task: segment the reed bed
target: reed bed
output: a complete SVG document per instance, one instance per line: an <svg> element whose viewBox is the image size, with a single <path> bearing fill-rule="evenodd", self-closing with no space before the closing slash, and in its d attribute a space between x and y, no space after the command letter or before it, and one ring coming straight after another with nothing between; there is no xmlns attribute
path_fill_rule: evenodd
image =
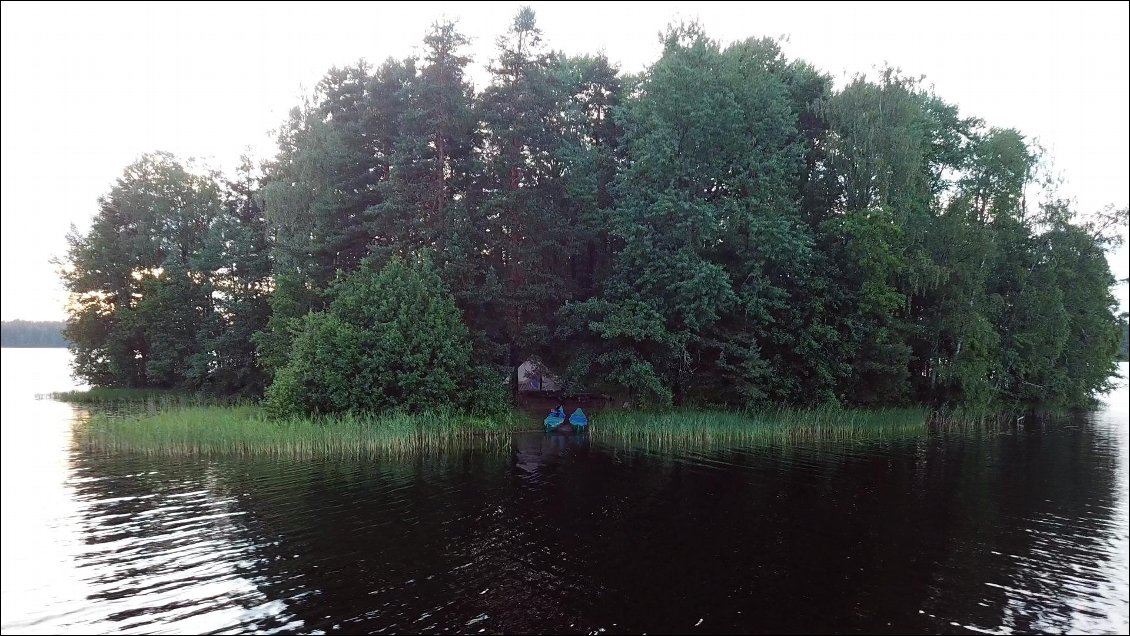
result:
<svg viewBox="0 0 1130 636"><path fill-rule="evenodd" d="M593 420L592 433L603 438L652 446L740 444L758 442L824 440L843 441L900 437L925 433L928 429L929 411L923 408L897 408L874 410L850 410L830 408L795 409L782 408L755 412L703 411L641 412L608 412Z"/></svg>
<svg viewBox="0 0 1130 636"><path fill-rule="evenodd" d="M1072 416L1070 411L1046 411L1042 412L963 408L959 407L948 407L933 411L930 415L930 429L934 431L947 432L997 432L1010 429L1044 424L1048 422Z"/></svg>
<svg viewBox="0 0 1130 636"><path fill-rule="evenodd" d="M359 458L416 453L472 444L489 447L508 446L516 422L512 416L487 419L452 413L357 415L310 418L270 419L259 406L197 406L155 411L93 413L89 420L76 426L76 436L83 447L89 450L112 453L126 452L159 455L322 457Z"/></svg>
<svg viewBox="0 0 1130 636"><path fill-rule="evenodd" d="M351 414L328 417L271 419L261 407L250 404L224 405L169 402L155 408L152 399L119 403L109 408L97 408L76 427L76 437L85 449L110 453L129 452L158 455L318 457L358 458L410 454L466 447L509 449L511 434L519 430L541 430L539 421L516 411L489 419L451 412L414 414L394 413L378 415ZM1014 416L989 412L951 410L939 412L924 408L846 409L828 407L804 409L783 408L760 411L679 410L662 412L608 411L596 414L589 429L594 439L651 447L711 447L765 443L821 441L843 442L903 438L933 432L967 432L996 429L1018 419ZM95 404L109 405L109 400Z"/></svg>
<svg viewBox="0 0 1130 636"><path fill-rule="evenodd" d="M144 405L152 409L179 407L213 405L231 405L241 403L237 398L223 398L211 396L201 393L187 393L173 390L102 387L94 387L89 389L63 392L57 392L38 397L87 406L101 406Z"/></svg>

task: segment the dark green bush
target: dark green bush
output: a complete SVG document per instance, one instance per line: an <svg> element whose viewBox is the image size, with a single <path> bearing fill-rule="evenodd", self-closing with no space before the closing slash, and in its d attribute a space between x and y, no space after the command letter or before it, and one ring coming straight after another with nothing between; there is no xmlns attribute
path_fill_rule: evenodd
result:
<svg viewBox="0 0 1130 636"><path fill-rule="evenodd" d="M450 409L483 411L505 407L505 395L501 380L472 365L469 334L451 294L445 289L435 267L426 255L403 259L396 257L378 271L372 261L366 261L357 271L338 281L331 291L332 302L324 312L312 312L303 319L287 364L279 370L267 394L268 409L276 416L398 410L409 412Z"/></svg>

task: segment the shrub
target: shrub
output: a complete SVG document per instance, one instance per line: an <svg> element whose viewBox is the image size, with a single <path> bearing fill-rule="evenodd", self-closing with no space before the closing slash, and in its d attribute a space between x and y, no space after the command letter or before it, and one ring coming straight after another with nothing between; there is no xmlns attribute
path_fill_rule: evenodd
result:
<svg viewBox="0 0 1130 636"><path fill-rule="evenodd" d="M452 295L445 289L436 269L426 256L416 255L406 260L396 257L378 271L370 259L355 272L337 282L330 293L332 300L325 312L313 312L303 319L287 364L278 373L267 394L267 407L274 416L398 410L409 412L454 408L467 409L477 398L495 402L488 387L477 388L486 377L472 366L469 335Z"/></svg>

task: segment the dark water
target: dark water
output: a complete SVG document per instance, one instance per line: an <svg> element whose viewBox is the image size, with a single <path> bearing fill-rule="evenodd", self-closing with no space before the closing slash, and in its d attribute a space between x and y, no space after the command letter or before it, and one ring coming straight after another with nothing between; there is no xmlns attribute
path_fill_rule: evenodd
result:
<svg viewBox="0 0 1130 636"><path fill-rule="evenodd" d="M64 352L4 349L3 354L3 632L587 632L711 633L724 632L1124 632L1128 626L1128 456L1126 388L1110 396L1108 408L1084 420L991 435L937 436L874 444L783 446L663 453L612 447L593 437L518 436L511 453L465 452L393 462L166 461L86 455L71 448L69 429L81 410L31 396L66 383Z"/></svg>

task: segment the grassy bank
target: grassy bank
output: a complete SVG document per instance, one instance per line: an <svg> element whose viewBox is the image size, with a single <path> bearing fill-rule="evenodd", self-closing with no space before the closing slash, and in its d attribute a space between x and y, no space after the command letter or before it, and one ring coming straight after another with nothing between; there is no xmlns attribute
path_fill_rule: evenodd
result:
<svg viewBox="0 0 1130 636"><path fill-rule="evenodd" d="M604 414L593 423L593 434L605 438L646 445L708 445L776 441L873 439L924 433L929 429L930 412L921 408L897 408L877 410L849 410L825 408L810 409L777 409L758 412L694 411L680 411L657 413L635 412L612 412Z"/></svg>
<svg viewBox="0 0 1130 636"><path fill-rule="evenodd" d="M87 449L105 452L133 452L162 455L217 455L302 457L323 456L355 458L431 450L473 441L495 444L507 443L515 425L513 416L489 420L453 414L354 416L273 420L258 406L194 406L151 412L121 413L95 413L75 430L79 441Z"/></svg>

